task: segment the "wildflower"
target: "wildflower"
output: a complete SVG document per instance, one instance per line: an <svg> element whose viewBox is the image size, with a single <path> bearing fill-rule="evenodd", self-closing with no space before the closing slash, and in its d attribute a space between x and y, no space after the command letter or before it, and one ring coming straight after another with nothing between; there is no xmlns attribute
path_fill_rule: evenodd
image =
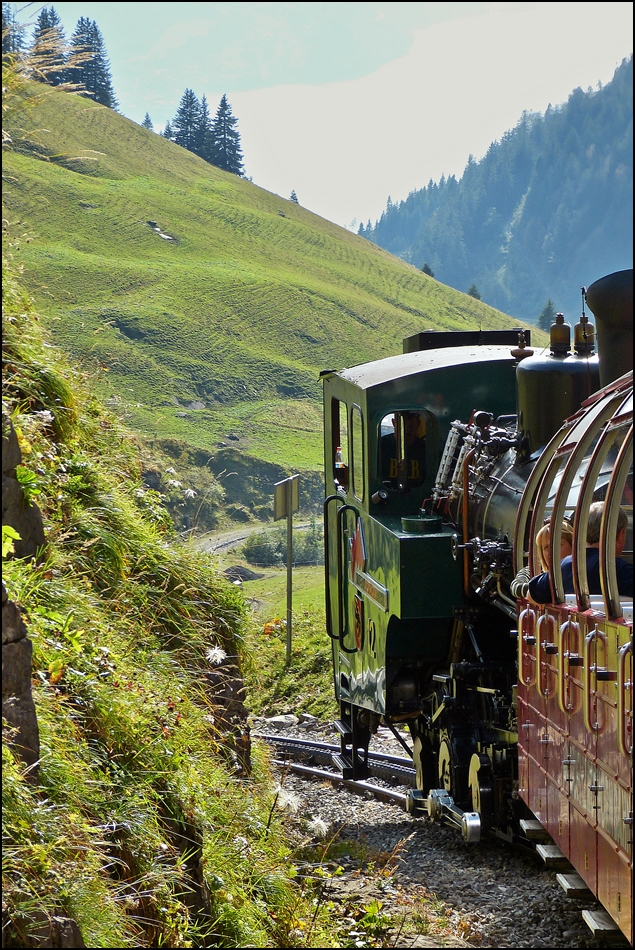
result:
<svg viewBox="0 0 635 950"><path fill-rule="evenodd" d="M209 663L214 666L220 665L226 659L227 655L223 648L217 645L216 645L206 649L206 657Z"/></svg>
<svg viewBox="0 0 635 950"><path fill-rule="evenodd" d="M299 797L294 793L280 786L277 789L277 806L280 810L289 812L293 814L297 813L300 807L301 802Z"/></svg>
<svg viewBox="0 0 635 950"><path fill-rule="evenodd" d="M167 483L167 487L172 488L182 488L182 484L180 481L173 479L168 479L166 485Z"/></svg>
<svg viewBox="0 0 635 950"><path fill-rule="evenodd" d="M175 475L176 473L175 469L173 467L169 467L165 469L165 474L171 475Z"/></svg>
<svg viewBox="0 0 635 950"><path fill-rule="evenodd" d="M195 490L191 489L187 488L189 489L185 489L183 493L184 497L189 499L194 498L197 496L197 492Z"/></svg>
<svg viewBox="0 0 635 950"><path fill-rule="evenodd" d="M324 820L319 817L312 817L307 824L307 828L312 835L317 838L321 838L325 837L328 831L328 826Z"/></svg>

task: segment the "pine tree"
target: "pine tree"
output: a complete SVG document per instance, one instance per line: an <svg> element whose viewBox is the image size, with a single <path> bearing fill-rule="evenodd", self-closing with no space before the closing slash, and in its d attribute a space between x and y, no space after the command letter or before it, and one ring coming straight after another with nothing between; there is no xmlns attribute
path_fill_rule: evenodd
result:
<svg viewBox="0 0 635 950"><path fill-rule="evenodd" d="M44 7L40 10L34 30L31 48L31 57L34 67L34 77L52 85L58 85L66 81L66 71L65 66L67 58L65 38L60 18L52 5L50 8Z"/></svg>
<svg viewBox="0 0 635 950"><path fill-rule="evenodd" d="M162 134L165 138L169 140L173 140L173 134L174 136L172 125L169 119L165 124L164 130Z"/></svg>
<svg viewBox="0 0 635 950"><path fill-rule="evenodd" d="M195 153L198 141L201 112L201 105L192 89L186 89L182 97L176 114L171 124L172 132L172 139L179 145Z"/></svg>
<svg viewBox="0 0 635 950"><path fill-rule="evenodd" d="M421 267L421 271L428 276L433 277L434 277L434 273L431 268L426 261Z"/></svg>
<svg viewBox="0 0 635 950"><path fill-rule="evenodd" d="M195 132L195 146L193 151L205 160L211 163L214 150L214 138L211 115L205 94L200 101L200 110L197 125Z"/></svg>
<svg viewBox="0 0 635 950"><path fill-rule="evenodd" d="M482 300L481 295L475 283L472 284L467 291L467 295L468 295L478 300Z"/></svg>
<svg viewBox="0 0 635 950"><path fill-rule="evenodd" d="M556 313L553 302L550 297L539 315L537 321L538 327L548 332L555 319Z"/></svg>
<svg viewBox="0 0 635 950"><path fill-rule="evenodd" d="M110 68L103 37L95 21L82 16L78 21L71 42L72 55L77 62L68 70L70 81L79 85L98 102L115 110L118 105L113 89Z"/></svg>
<svg viewBox="0 0 635 950"><path fill-rule="evenodd" d="M213 123L214 145L214 151L211 160L213 165L240 176L244 176L243 158L240 146L240 136L236 128L238 120L233 116L225 94L221 100Z"/></svg>
<svg viewBox="0 0 635 950"><path fill-rule="evenodd" d="M146 112L142 124L141 122L142 127L150 131L154 131L154 125L148 112Z"/></svg>
<svg viewBox="0 0 635 950"><path fill-rule="evenodd" d="M16 57L20 55L24 49L25 44L23 28L17 19L14 5L8 2L2 2L2 50L3 60L7 57Z"/></svg>
<svg viewBox="0 0 635 950"><path fill-rule="evenodd" d="M299 201L296 193L294 189L293 189L290 195L290 200L299 205Z"/></svg>

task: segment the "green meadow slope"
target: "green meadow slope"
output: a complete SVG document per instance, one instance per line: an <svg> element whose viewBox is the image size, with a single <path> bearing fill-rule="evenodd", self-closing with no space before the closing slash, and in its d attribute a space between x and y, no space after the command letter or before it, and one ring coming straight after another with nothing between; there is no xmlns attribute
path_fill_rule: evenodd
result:
<svg viewBox="0 0 635 950"><path fill-rule="evenodd" d="M320 471L322 450L319 369L344 367L400 351L402 337L422 329L499 328L517 321L428 277L374 245L291 202L207 164L194 155L86 98L34 84L13 122L14 151L4 154L4 217L14 238L14 257L24 265L23 279L59 345L88 367L100 367L93 384L124 411L128 423L158 445L190 446L190 455L217 472L238 470L236 485L247 483L249 472Z"/></svg>

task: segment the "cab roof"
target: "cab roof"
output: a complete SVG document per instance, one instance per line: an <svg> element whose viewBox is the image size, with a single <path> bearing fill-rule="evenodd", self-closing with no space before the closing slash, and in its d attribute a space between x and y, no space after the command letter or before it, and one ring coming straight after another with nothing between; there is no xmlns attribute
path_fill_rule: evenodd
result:
<svg viewBox="0 0 635 950"><path fill-rule="evenodd" d="M477 363L499 362L514 363L514 358L511 354L509 346L475 345L450 347L396 355L342 370L334 375L356 385L363 391L383 384L427 371Z"/></svg>

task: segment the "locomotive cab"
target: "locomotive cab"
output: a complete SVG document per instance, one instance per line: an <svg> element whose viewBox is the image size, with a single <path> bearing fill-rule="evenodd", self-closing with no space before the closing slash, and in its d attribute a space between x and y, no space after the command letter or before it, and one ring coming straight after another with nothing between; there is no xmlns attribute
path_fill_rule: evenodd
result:
<svg viewBox="0 0 635 950"><path fill-rule="evenodd" d="M453 419L470 417L484 403L499 416L513 414L515 407L515 362L508 346L483 345L457 346L408 353L324 376L326 502L325 513L327 627L332 640L336 695L349 722L342 727L356 730L356 741L368 747L367 725L375 725L382 716L387 723L414 718L422 713L427 685L435 671L448 671L457 630L456 612L462 606L464 579L461 526L428 511L425 505L432 495L442 452ZM362 774L364 770L349 747L351 774ZM513 647L510 643L506 620L503 646L513 666ZM510 331L510 343L517 339L517 331ZM502 624L497 615L493 626Z"/></svg>

